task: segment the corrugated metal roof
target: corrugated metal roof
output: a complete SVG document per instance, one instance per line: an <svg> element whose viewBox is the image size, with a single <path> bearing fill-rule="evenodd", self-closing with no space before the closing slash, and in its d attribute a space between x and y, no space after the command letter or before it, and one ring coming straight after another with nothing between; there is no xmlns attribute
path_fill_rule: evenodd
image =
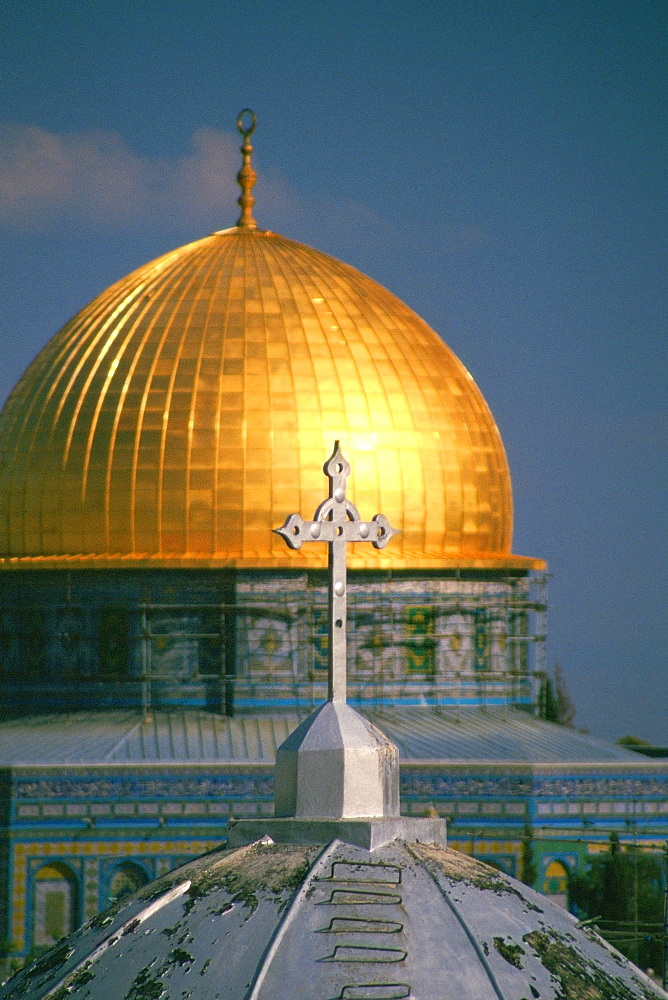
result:
<svg viewBox="0 0 668 1000"><path fill-rule="evenodd" d="M140 761L203 761L274 762L276 750L300 721L296 714L264 716L256 715L236 717L232 719L208 713L191 711L181 712L157 713L134 727L125 740L107 759L111 762Z"/></svg>
<svg viewBox="0 0 668 1000"><path fill-rule="evenodd" d="M578 762L640 762L638 755L624 748L537 718L528 713L511 707L443 709L407 706L386 708L363 713L397 745L401 759L445 759L449 760L545 763Z"/></svg>
<svg viewBox="0 0 668 1000"><path fill-rule="evenodd" d="M138 712L124 711L38 716L0 723L0 765L23 764L82 764L249 762L274 763L276 749L303 717L295 713L240 715L232 719L206 712L193 710L180 712L155 712L145 721ZM630 750L536 718L521 710L505 707L484 710L477 707L450 709L415 706L396 706L364 711L365 715L398 746L401 760L434 760L545 763L649 763Z"/></svg>
<svg viewBox="0 0 668 1000"><path fill-rule="evenodd" d="M127 737L140 720L140 716L134 711L115 711L115 712L56 714L23 718L0 722L0 765L20 763L33 764L55 764L75 762L99 762L105 760Z"/></svg>

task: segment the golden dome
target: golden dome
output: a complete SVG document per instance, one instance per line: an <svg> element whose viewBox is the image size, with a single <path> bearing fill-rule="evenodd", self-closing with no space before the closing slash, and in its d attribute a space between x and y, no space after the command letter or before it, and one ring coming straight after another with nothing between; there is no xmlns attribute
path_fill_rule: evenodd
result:
<svg viewBox="0 0 668 1000"><path fill-rule="evenodd" d="M352 465L349 493L365 518L382 511L402 532L384 552L368 554L365 546L350 547L350 567L397 568L464 567L539 568L541 561L511 555L512 505L510 478L501 438L481 393L460 361L413 311L370 278L325 254L280 236L241 226L215 234L158 258L114 284L74 317L43 349L17 385L0 416L0 548L3 568L34 566L164 566L315 567L326 565L326 545L290 550L272 531L294 510L309 518L327 490L322 466L337 438Z"/></svg>

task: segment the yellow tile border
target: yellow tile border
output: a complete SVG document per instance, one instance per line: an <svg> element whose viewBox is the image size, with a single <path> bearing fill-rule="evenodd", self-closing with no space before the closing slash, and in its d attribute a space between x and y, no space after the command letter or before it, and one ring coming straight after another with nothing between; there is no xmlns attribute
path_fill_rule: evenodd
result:
<svg viewBox="0 0 668 1000"><path fill-rule="evenodd" d="M72 842L18 842L13 845L12 879L13 883L12 898L12 940L18 949L22 951L29 936L25 924L28 875L28 862L37 858L52 859L80 858L85 862L92 859L141 856L187 855L198 856L220 845L220 840L192 840L178 839L147 842L139 840L128 840L111 843L97 842L76 843ZM85 898L85 884L82 891Z"/></svg>

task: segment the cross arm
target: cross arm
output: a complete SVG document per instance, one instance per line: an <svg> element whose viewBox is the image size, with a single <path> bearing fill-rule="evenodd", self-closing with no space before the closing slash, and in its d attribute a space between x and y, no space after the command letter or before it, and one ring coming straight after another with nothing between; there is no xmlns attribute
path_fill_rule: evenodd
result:
<svg viewBox="0 0 668 1000"><path fill-rule="evenodd" d="M359 519L336 522L327 518L329 511L323 510L330 502L326 501L318 510L315 520L305 520L297 513L290 514L281 527L273 530L283 538L291 549L299 549L304 542L316 541L333 542L338 538L344 538L346 542L356 542L371 541L374 547L378 549L384 548L393 536L399 532L390 523L384 514L376 514L370 522Z"/></svg>

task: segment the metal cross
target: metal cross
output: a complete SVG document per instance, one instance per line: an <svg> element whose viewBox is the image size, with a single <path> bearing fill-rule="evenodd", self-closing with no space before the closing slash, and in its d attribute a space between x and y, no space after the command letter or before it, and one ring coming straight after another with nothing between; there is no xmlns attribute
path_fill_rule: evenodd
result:
<svg viewBox="0 0 668 1000"><path fill-rule="evenodd" d="M346 480L351 470L336 440L333 453L322 469L329 479L329 497L318 506L312 521L306 521L297 513L290 514L281 528L273 529L294 549L299 549L304 542L325 541L329 544L328 564L329 572L329 606L328 697L330 701L346 701L346 616L347 610L346 543L370 541L376 549L382 549L399 530L394 528L383 514L376 514L371 522L363 521L355 505L346 498Z"/></svg>

